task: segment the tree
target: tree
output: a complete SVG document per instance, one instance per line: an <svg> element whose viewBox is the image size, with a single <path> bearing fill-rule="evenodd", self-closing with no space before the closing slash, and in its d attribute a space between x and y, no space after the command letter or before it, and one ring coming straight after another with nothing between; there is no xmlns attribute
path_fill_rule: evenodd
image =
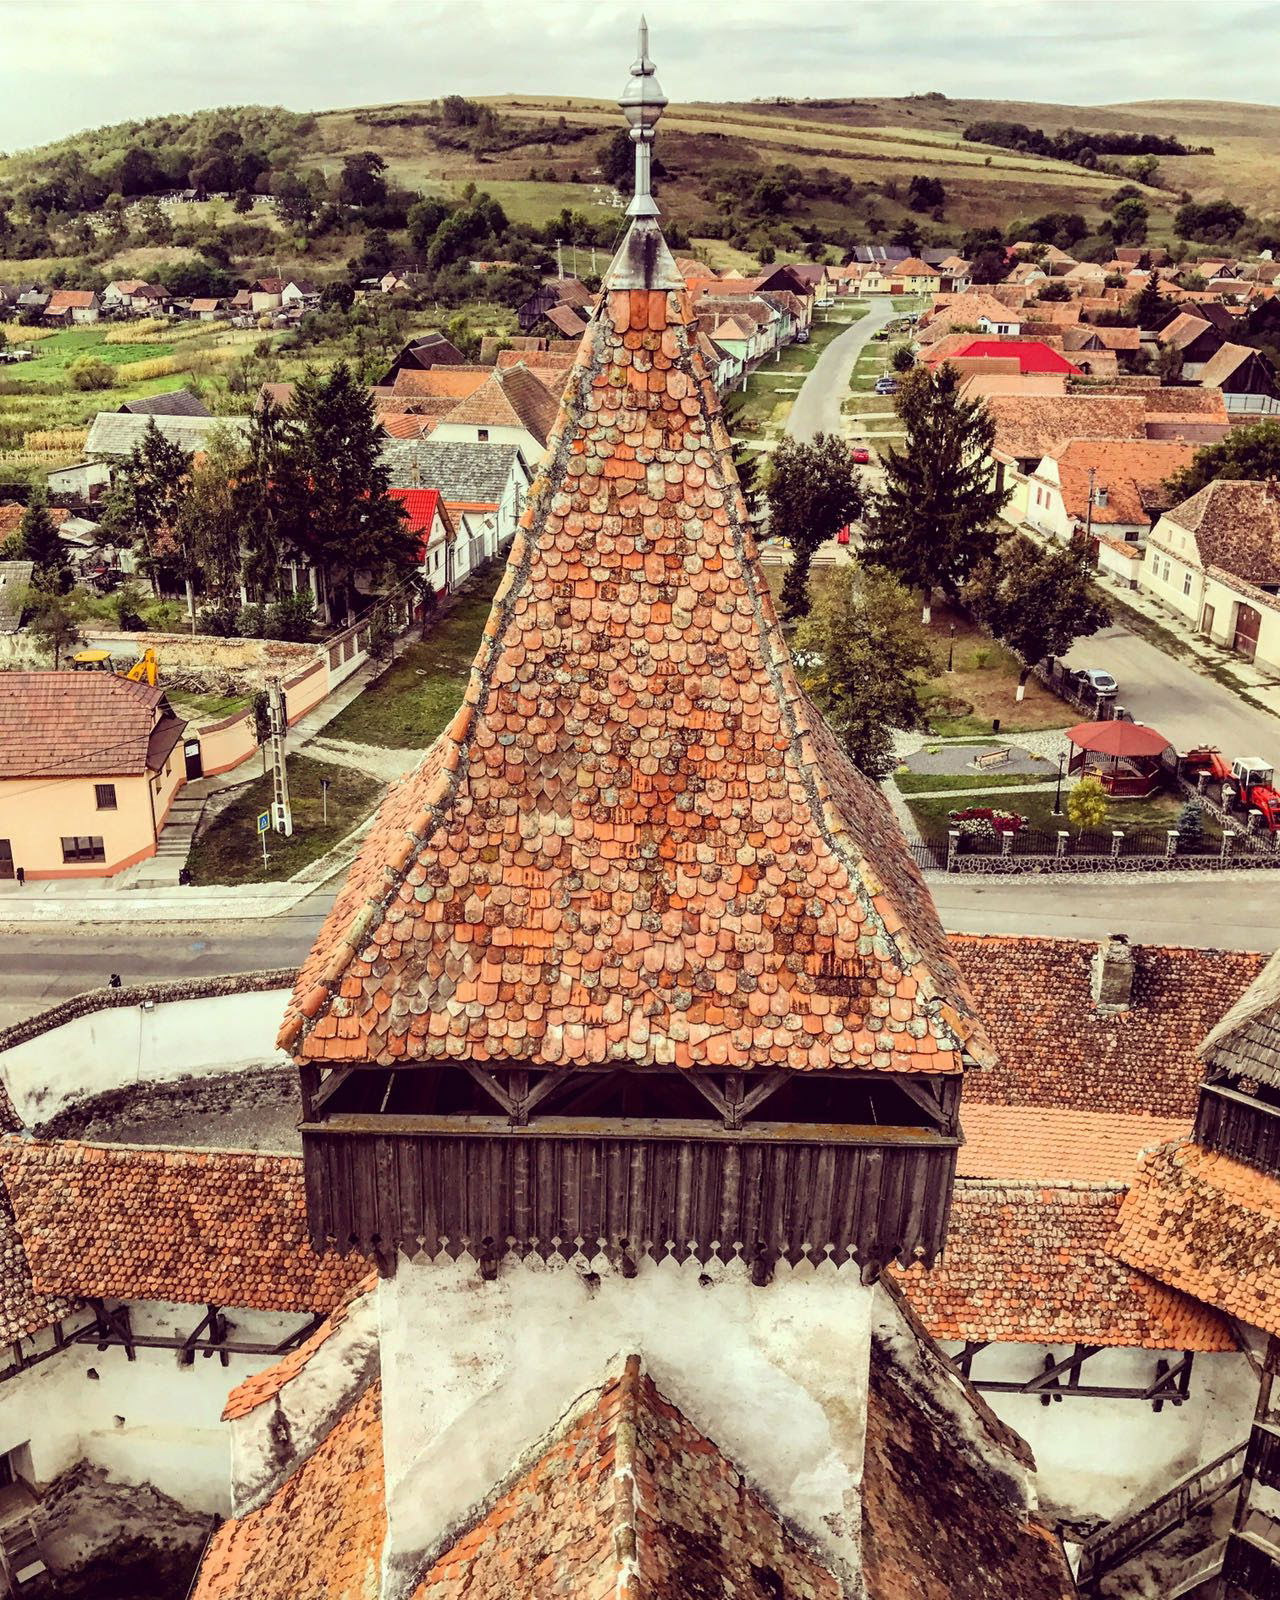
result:
<svg viewBox="0 0 1280 1600"><path fill-rule="evenodd" d="M1130 302L1130 309L1137 327L1144 329L1154 329L1163 326L1168 308L1168 301L1160 290L1158 275L1154 269L1149 274L1141 290Z"/></svg>
<svg viewBox="0 0 1280 1600"><path fill-rule="evenodd" d="M891 245L904 248L912 255L917 255L922 243L922 234L918 224L912 217L905 217L889 239Z"/></svg>
<svg viewBox="0 0 1280 1600"><path fill-rule="evenodd" d="M991 246L981 249L973 259L970 266L970 280L976 284L991 284L1001 282L1008 271L1008 257L1002 246Z"/></svg>
<svg viewBox="0 0 1280 1600"><path fill-rule="evenodd" d="M817 590L812 609L797 631L794 656L804 685L858 769L874 781L886 777L894 767L893 736L895 730L919 727L923 722L919 674L934 665L927 635L916 618L911 597L892 576L875 567L857 569L846 566L835 569Z"/></svg>
<svg viewBox="0 0 1280 1600"><path fill-rule="evenodd" d="M990 456L996 428L982 401L963 401L959 393L960 379L953 365L945 362L933 373L920 366L904 376L894 406L906 429L905 447L884 457L885 485L870 497L864 550L868 560L887 567L907 588L923 593L923 621L930 621L932 591L938 586L954 600L975 566L995 547L991 524L1012 491L995 488Z"/></svg>
<svg viewBox="0 0 1280 1600"><path fill-rule="evenodd" d="M161 434L153 417L128 458L117 468L102 519L104 535L116 544L135 547L141 567L155 574L169 568L186 587L189 613L194 618L193 565L177 541L177 531L190 461L184 449Z"/></svg>
<svg viewBox="0 0 1280 1600"><path fill-rule="evenodd" d="M286 522L294 547L319 569L339 613L352 608L358 574L378 583L404 577L418 565L418 542L405 523L401 506L388 496L389 470L382 457L382 437L368 393L343 361L324 374L308 369L296 383L292 408L281 435L295 503L286 509Z"/></svg>
<svg viewBox="0 0 1280 1600"><path fill-rule="evenodd" d="M273 181L276 214L284 223L304 230L310 227L318 212L319 205L306 182L295 173L286 173Z"/></svg>
<svg viewBox="0 0 1280 1600"><path fill-rule="evenodd" d="M1149 212L1146 204L1141 198L1126 198L1116 205L1106 226L1118 244L1143 244L1147 235Z"/></svg>
<svg viewBox="0 0 1280 1600"><path fill-rule="evenodd" d="M1220 243L1230 239L1248 220L1246 212L1239 206L1224 200L1215 200L1200 204L1188 201L1181 206L1174 216L1174 231L1181 238L1210 243Z"/></svg>
<svg viewBox="0 0 1280 1600"><path fill-rule="evenodd" d="M1202 842L1204 835L1203 808L1201 802L1193 795L1185 802L1180 811L1175 825L1179 844L1183 848L1194 848Z"/></svg>
<svg viewBox="0 0 1280 1600"><path fill-rule="evenodd" d="M82 612L82 602L77 595L33 589L30 594L32 611L28 629L43 649L52 654L54 671L58 670L63 655L84 642L79 623Z"/></svg>
<svg viewBox="0 0 1280 1600"><path fill-rule="evenodd" d="M1058 279L1051 279L1036 286L1036 297L1038 301L1047 302L1065 302L1071 299L1070 291L1065 283Z"/></svg>
<svg viewBox="0 0 1280 1600"><path fill-rule="evenodd" d="M338 184L338 197L343 204L360 207L382 204L386 199L385 160L373 150L344 157L343 167Z"/></svg>
<svg viewBox="0 0 1280 1600"><path fill-rule="evenodd" d="M946 199L945 187L940 179L921 175L911 177L908 189L907 203L914 212L930 212L945 205Z"/></svg>
<svg viewBox="0 0 1280 1600"><path fill-rule="evenodd" d="M1077 638L1090 636L1111 622L1108 610L1094 595L1083 550L1071 544L1042 547L1022 533L1014 533L976 569L963 598L973 614L1018 656L1021 666L1015 699L1023 700L1026 682L1036 664L1047 657L1065 655Z"/></svg>
<svg viewBox="0 0 1280 1600"><path fill-rule="evenodd" d="M424 252L428 249L437 230L450 214L450 208L439 199L428 197L417 202L409 209L407 221L410 240L417 250Z"/></svg>
<svg viewBox="0 0 1280 1600"><path fill-rule="evenodd" d="M225 604L238 604L242 565L242 540L241 503L236 490L249 465L249 454L242 440L226 426L212 428L204 441L199 459L191 468L179 506L175 531L177 542L199 579L202 592Z"/></svg>
<svg viewBox="0 0 1280 1600"><path fill-rule="evenodd" d="M893 350L890 360L890 365L896 373L908 373L917 363L909 345L900 344Z"/></svg>
<svg viewBox="0 0 1280 1600"><path fill-rule="evenodd" d="M1168 480L1167 488L1177 501L1186 499L1211 482L1220 479L1265 481L1280 478L1280 420L1268 419L1256 424L1234 430L1218 443L1205 446L1197 451L1190 464Z"/></svg>
<svg viewBox="0 0 1280 1600"><path fill-rule="evenodd" d="M111 364L102 358L87 353L76 358L68 367L67 374L74 388L87 391L105 389L111 387L114 381L114 370Z"/></svg>
<svg viewBox="0 0 1280 1600"><path fill-rule="evenodd" d="M33 581L41 588L51 592L65 593L72 585L72 574L69 556L48 508L47 496L41 491L33 491L17 528L23 558L34 563Z"/></svg>
<svg viewBox="0 0 1280 1600"><path fill-rule="evenodd" d="M795 619L809 608L808 577L812 555L821 544L863 512L863 493L860 478L852 463L847 444L837 436L819 432L809 444L784 437L773 454L766 496L769 507L769 533L790 543L792 558L784 580L781 597L784 616Z"/></svg>
<svg viewBox="0 0 1280 1600"><path fill-rule="evenodd" d="M1101 783L1096 777L1084 777L1069 791L1066 800L1066 812L1079 837L1088 831L1098 831L1106 824L1108 813L1108 799Z"/></svg>

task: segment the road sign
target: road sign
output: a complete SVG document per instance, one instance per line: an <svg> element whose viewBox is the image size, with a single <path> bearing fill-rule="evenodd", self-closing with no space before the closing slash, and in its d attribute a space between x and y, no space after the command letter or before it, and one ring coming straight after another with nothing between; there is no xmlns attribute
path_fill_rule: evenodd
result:
<svg viewBox="0 0 1280 1600"><path fill-rule="evenodd" d="M271 822L270 812L263 812L258 815L257 820L257 832L264 833L270 828Z"/></svg>

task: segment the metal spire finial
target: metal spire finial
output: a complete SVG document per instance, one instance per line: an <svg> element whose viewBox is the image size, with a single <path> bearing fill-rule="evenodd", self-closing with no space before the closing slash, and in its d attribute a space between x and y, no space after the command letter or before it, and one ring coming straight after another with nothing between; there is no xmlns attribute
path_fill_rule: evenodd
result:
<svg viewBox="0 0 1280 1600"><path fill-rule="evenodd" d="M630 69L631 78L619 102L630 125L629 135L635 146L635 193L627 211L627 216L656 218L660 213L651 193L651 161L656 125L668 102L656 78L654 65L648 55L648 26L643 14L639 21L637 58Z"/></svg>

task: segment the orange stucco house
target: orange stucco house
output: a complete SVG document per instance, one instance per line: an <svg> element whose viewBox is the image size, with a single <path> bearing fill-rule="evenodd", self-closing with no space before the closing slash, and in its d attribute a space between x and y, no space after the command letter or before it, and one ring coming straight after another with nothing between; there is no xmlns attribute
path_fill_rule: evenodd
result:
<svg viewBox="0 0 1280 1600"><path fill-rule="evenodd" d="M109 876L155 853L158 834L186 771L179 746L186 723L175 715L162 689L104 672L0 672L0 879L15 877L20 867L29 879Z"/></svg>

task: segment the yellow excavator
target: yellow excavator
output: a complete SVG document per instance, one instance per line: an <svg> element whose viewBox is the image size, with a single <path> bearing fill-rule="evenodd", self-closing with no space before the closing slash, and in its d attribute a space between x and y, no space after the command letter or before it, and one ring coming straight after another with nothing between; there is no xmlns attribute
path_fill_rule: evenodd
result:
<svg viewBox="0 0 1280 1600"><path fill-rule="evenodd" d="M87 649L74 654L71 662L73 670L112 672L131 681L148 683L152 687L157 686L159 675L158 658L155 650L148 646L139 659L127 667L117 665L109 651L102 649Z"/></svg>

